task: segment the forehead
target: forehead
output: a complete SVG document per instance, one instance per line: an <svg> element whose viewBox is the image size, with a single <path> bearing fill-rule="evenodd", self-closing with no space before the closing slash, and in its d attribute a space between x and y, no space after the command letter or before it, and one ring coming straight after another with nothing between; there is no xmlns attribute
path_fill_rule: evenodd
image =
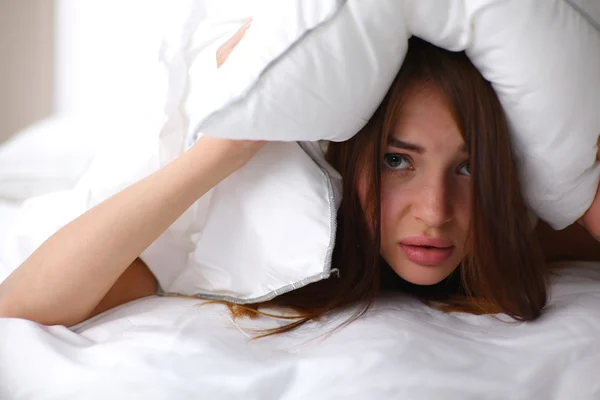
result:
<svg viewBox="0 0 600 400"><path fill-rule="evenodd" d="M452 150L465 147L464 140L451 108L442 92L431 84L412 86L405 92L390 133L392 137L416 144L426 149L431 148Z"/></svg>

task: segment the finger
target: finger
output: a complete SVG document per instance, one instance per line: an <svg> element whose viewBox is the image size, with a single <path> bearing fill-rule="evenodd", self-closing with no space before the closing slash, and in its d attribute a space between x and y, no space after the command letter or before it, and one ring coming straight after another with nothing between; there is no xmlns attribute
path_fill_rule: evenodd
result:
<svg viewBox="0 0 600 400"><path fill-rule="evenodd" d="M238 30L224 45L228 48L230 52L236 47L245 35L246 31L247 31L251 24L251 19L245 21L244 23Z"/></svg>
<svg viewBox="0 0 600 400"><path fill-rule="evenodd" d="M219 67L226 61L233 49L237 46L244 36L246 32L250 26L252 21L252 16L251 18L246 19L243 24L233 36L218 48L216 53L217 67Z"/></svg>

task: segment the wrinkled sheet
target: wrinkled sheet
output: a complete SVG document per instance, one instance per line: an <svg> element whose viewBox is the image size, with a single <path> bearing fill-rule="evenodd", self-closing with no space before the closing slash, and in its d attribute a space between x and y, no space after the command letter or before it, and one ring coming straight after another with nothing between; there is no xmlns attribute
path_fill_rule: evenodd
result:
<svg viewBox="0 0 600 400"><path fill-rule="evenodd" d="M223 305L203 305L193 299L151 297L120 306L70 329L61 326L45 327L25 320L0 319L0 399L148 399L399 399L600 399L600 265L580 264L553 277L551 302L544 316L534 323L511 323L499 318L438 312L402 295L383 296L368 314L342 329L334 330L352 310L342 311L290 333L251 341L256 329L276 326L278 322L266 317L233 321Z"/></svg>

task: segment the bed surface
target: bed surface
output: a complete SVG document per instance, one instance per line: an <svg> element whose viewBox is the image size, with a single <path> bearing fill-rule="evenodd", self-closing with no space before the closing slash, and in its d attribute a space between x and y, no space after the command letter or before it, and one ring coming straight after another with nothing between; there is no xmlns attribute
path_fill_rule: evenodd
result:
<svg viewBox="0 0 600 400"><path fill-rule="evenodd" d="M545 315L533 324L507 323L498 318L440 313L401 295L383 297L366 316L344 328L331 333L332 329L344 320L344 311L290 333L251 341L252 329L272 327L275 322L268 318L232 321L226 309L219 305L197 306L197 300L152 297L132 302L98 316L69 330L64 327L43 327L28 321L12 319L0 320L0 398L71 399L334 399L398 399L600 399L600 268L590 264L580 264L553 278L553 297Z"/></svg>
<svg viewBox="0 0 600 400"><path fill-rule="evenodd" d="M344 328L333 331L351 311L343 311L290 333L251 341L256 329L272 327L279 322L269 318L232 320L226 308L219 305L199 306L200 300L151 297L120 306L70 329L63 327L44 327L29 321L13 319L0 319L0 399L182 399L399 399L578 399L600 399L600 264L577 263L553 277L550 303L544 315L534 323L508 322L496 317L459 314L444 314L402 295L382 297L368 314ZM19 204L0 200L0 243L4 242L19 213ZM2 269L0 257L0 278L8 273Z"/></svg>
<svg viewBox="0 0 600 400"><path fill-rule="evenodd" d="M7 200L0 197L0 244L5 242L7 234L9 233L11 228L16 221L19 214L20 206L19 202Z"/></svg>

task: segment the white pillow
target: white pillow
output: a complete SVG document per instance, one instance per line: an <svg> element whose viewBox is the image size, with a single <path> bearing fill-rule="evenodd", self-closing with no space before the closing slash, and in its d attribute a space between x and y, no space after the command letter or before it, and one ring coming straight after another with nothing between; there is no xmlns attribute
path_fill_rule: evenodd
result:
<svg viewBox="0 0 600 400"><path fill-rule="evenodd" d="M51 192L69 189L73 187L89 166L95 154L94 141L90 139L89 131L94 128L84 125L78 121L71 118L61 117L52 117L36 123L17 134L0 147L0 198L12 200L21 200Z"/></svg>
<svg viewBox="0 0 600 400"><path fill-rule="evenodd" d="M340 197L340 176L324 162L321 149L317 143L274 143L268 144L243 168L232 175L193 205L148 248L140 255L156 276L162 289L166 291L241 302L267 301L277 295L328 277L330 273L331 257L335 240L336 212ZM72 190L28 199L13 231L0 252L7 271L14 269L51 235L71 220L102 201L157 170L161 167L162 146L158 135L141 133L123 137L116 143L101 150L88 170Z"/></svg>
<svg viewBox="0 0 600 400"><path fill-rule="evenodd" d="M190 121L190 141L195 140L197 132L222 137L285 140L343 140L353 135L364 124L383 97L399 67L405 53L408 37L413 34L449 50L465 50L473 62L496 89L514 132L515 150L520 159L525 195L532 210L556 228L565 227L583 214L594 198L600 171L595 165L596 143L600 129L600 38L597 3L573 0L574 6L564 0L445 0L367 0L323 1L287 2L285 17L265 9L258 10L251 28L222 69L206 75L194 62L200 38L194 35L187 52L189 63L189 96L181 99ZM221 95L208 101L202 95L206 87Z"/></svg>
<svg viewBox="0 0 600 400"><path fill-rule="evenodd" d="M321 149L317 143L282 143L273 142L266 145L250 162L196 202L140 256L157 277L162 289L166 291L241 302L265 301L277 295L329 276L332 252L335 240L336 213L340 198L341 177L325 163ZM118 145L101 152L72 192L72 199L84 199L85 208L90 208L128 186L157 170L164 164L161 160L168 146L164 142L173 136L160 137L140 134L120 141ZM70 209L82 209L71 202ZM68 210L60 211L67 216Z"/></svg>

